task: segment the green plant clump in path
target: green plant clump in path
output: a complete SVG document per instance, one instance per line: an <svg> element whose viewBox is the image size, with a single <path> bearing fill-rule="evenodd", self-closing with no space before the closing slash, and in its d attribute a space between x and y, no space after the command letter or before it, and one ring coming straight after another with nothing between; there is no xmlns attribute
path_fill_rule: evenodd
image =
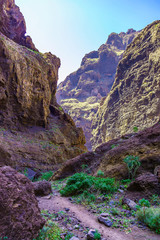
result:
<svg viewBox="0 0 160 240"><path fill-rule="evenodd" d="M38 238L37 236L36 240L61 240L61 235L62 231L57 224L56 224L50 220L47 223L40 232Z"/></svg>
<svg viewBox="0 0 160 240"><path fill-rule="evenodd" d="M145 223L149 228L153 229L156 233L160 234L160 208L156 208L150 207L151 208L144 207L140 209L137 213L137 218L141 221Z"/></svg>
<svg viewBox="0 0 160 240"><path fill-rule="evenodd" d="M65 187L60 191L61 195L65 196L69 196L76 195L80 194L89 189L90 193L95 193L97 192L105 194L113 193L117 190L117 186L114 178L103 178L95 177L88 175L85 173L76 173L68 179L68 180Z"/></svg>

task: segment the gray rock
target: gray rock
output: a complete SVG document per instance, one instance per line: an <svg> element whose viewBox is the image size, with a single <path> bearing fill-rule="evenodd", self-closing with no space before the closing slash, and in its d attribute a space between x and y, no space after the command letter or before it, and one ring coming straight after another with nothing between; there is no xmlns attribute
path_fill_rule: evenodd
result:
<svg viewBox="0 0 160 240"><path fill-rule="evenodd" d="M126 204L131 210L137 211L137 207L136 209L137 204L133 201L127 198L123 198L122 200L122 204Z"/></svg>
<svg viewBox="0 0 160 240"><path fill-rule="evenodd" d="M80 239L74 236L68 240L78 240Z"/></svg>
<svg viewBox="0 0 160 240"><path fill-rule="evenodd" d="M94 229L90 229L86 236L86 240L94 240L94 235L96 232L96 230Z"/></svg>
<svg viewBox="0 0 160 240"><path fill-rule="evenodd" d="M110 227L114 224L106 217L99 216L98 219L98 221L108 227Z"/></svg>

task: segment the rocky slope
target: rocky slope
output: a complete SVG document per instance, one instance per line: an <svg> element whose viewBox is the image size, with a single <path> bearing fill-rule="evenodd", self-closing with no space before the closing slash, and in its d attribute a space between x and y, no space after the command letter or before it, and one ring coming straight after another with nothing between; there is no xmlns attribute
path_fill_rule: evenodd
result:
<svg viewBox="0 0 160 240"><path fill-rule="evenodd" d="M12 0L8 1L7 0L2 2L0 10L1 21L0 28L0 166L7 165L18 168L23 167L28 167L38 169L53 169L58 164L66 160L83 152L86 148L84 147L85 139L82 129L76 128L73 121L63 110L57 103L55 95L57 86L58 74L58 69L60 66L60 59L50 53L43 54L36 51L31 50L32 46L28 46L24 41L26 28L24 19L18 8Z"/></svg>
<svg viewBox="0 0 160 240"><path fill-rule="evenodd" d="M117 66L119 61L122 57L124 51L129 43L130 44L133 39L137 34L136 30L130 29L126 33L122 32L119 34L113 33L109 35L108 39L105 44L101 45L99 49L90 53L86 54L82 60L80 68L75 72L71 74L58 86L57 93L57 98L58 102L62 105L64 109L74 120L77 126L82 127L86 137L88 150L92 149L91 148L90 138L92 137L91 130L91 122L94 116L98 109L101 99L106 96L109 92L111 88L114 81Z"/></svg>
<svg viewBox="0 0 160 240"><path fill-rule="evenodd" d="M102 144L98 147L92 152L88 152L67 161L63 165L55 174L52 178L53 180L63 178L71 175L77 172L81 172L83 168L81 167L86 166L86 169L83 171L97 175L97 173L100 169L104 174L104 177L114 177L117 179L123 179L128 178L128 170L126 165L123 161L123 159L130 155L134 156L138 156L141 163L140 167L137 174L147 172L154 173L154 169L160 166L160 124L159 122L152 127L136 133L128 134L116 139L114 139Z"/></svg>
<svg viewBox="0 0 160 240"><path fill-rule="evenodd" d="M129 46L127 48L118 66L114 84L110 92L99 109L97 114L94 119L92 127L93 129L93 143L94 147L111 139L116 138L125 134L144 129L151 126L157 122L160 116L160 44L160 21L155 21L142 30Z"/></svg>

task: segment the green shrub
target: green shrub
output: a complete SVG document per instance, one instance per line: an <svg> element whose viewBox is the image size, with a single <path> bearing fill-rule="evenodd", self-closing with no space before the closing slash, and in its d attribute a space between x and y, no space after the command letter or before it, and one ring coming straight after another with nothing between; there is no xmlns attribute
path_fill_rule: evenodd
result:
<svg viewBox="0 0 160 240"><path fill-rule="evenodd" d="M160 205L160 197L157 195L152 195L150 198L151 203L156 205Z"/></svg>
<svg viewBox="0 0 160 240"><path fill-rule="evenodd" d="M145 223L149 228L153 229L156 233L160 234L160 208L152 208L154 207L147 208L144 207L140 209L137 213L137 218L141 221ZM145 212L144 209L145 208Z"/></svg>
<svg viewBox="0 0 160 240"><path fill-rule="evenodd" d="M42 172L42 176L38 178L38 181L44 180L48 181L53 175L53 172L51 171L43 173Z"/></svg>
<svg viewBox="0 0 160 240"><path fill-rule="evenodd" d="M96 240L100 240L101 239L101 235L98 231L97 229L94 234L94 239Z"/></svg>
<svg viewBox="0 0 160 240"><path fill-rule="evenodd" d="M53 222L50 219L45 226L44 226L42 230L40 230L39 236L35 239L37 240L61 240L61 232L62 232L58 225Z"/></svg>
<svg viewBox="0 0 160 240"><path fill-rule="evenodd" d="M126 163L129 173L129 178L132 179L135 177L137 171L141 164L139 160L139 157L138 156L134 156L130 155L128 156L122 160Z"/></svg>
<svg viewBox="0 0 160 240"><path fill-rule="evenodd" d="M143 198L144 199L140 199L139 201L139 205L142 207L150 207L151 205L149 201Z"/></svg>
<svg viewBox="0 0 160 240"><path fill-rule="evenodd" d="M104 176L104 172L100 170L97 172L97 176L101 177Z"/></svg>
<svg viewBox="0 0 160 240"><path fill-rule="evenodd" d="M138 132L138 127L136 126L134 126L133 129L134 132Z"/></svg>
<svg viewBox="0 0 160 240"><path fill-rule="evenodd" d="M90 176L85 173L77 173L68 179L68 180L65 187L60 191L61 195L66 196L70 196L79 194L84 193L84 191L89 189L90 193L93 193L98 192L107 194L108 193L112 193L116 191L117 189L116 183L114 178L102 178Z"/></svg>

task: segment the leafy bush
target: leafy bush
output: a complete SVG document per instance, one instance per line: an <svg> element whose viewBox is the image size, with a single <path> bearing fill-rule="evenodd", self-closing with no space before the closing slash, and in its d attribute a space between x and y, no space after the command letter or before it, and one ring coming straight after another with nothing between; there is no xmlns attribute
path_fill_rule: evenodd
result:
<svg viewBox="0 0 160 240"><path fill-rule="evenodd" d="M96 240L100 240L101 239L101 235L98 231L97 229L94 234L94 239Z"/></svg>
<svg viewBox="0 0 160 240"><path fill-rule="evenodd" d="M150 198L151 203L156 205L160 205L160 197L157 195L152 195Z"/></svg>
<svg viewBox="0 0 160 240"><path fill-rule="evenodd" d="M84 193L85 190L89 189L90 191L90 193L98 192L107 194L108 193L112 193L116 191L117 189L117 187L115 183L115 179L113 178L101 178L90 176L85 173L77 173L68 179L68 180L65 187L60 191L61 195L66 196L70 196L78 194Z"/></svg>
<svg viewBox="0 0 160 240"><path fill-rule="evenodd" d="M38 181L44 180L48 181L53 175L53 172L51 171L43 173L42 172L42 176L38 178Z"/></svg>
<svg viewBox="0 0 160 240"><path fill-rule="evenodd" d="M137 213L137 218L141 221L145 223L149 228L153 229L156 233L160 234L160 208L152 208L154 207L147 208L144 207L143 209L142 207ZM145 211L144 210L144 209L145 208Z"/></svg>
<svg viewBox="0 0 160 240"><path fill-rule="evenodd" d="M97 176L101 177L104 176L104 172L100 170L97 172Z"/></svg>
<svg viewBox="0 0 160 240"><path fill-rule="evenodd" d="M139 160L139 157L138 156L134 156L130 155L128 156L122 160L126 163L129 173L129 178L132 179L135 177L137 171L141 164Z"/></svg>
<svg viewBox="0 0 160 240"><path fill-rule="evenodd" d="M150 207L150 205L151 205L149 201L143 198L144 199L140 199L139 201L139 205L142 207Z"/></svg>
<svg viewBox="0 0 160 240"><path fill-rule="evenodd" d="M44 226L42 230L40 230L39 236L35 239L38 240L61 240L61 232L62 232L60 228L59 228L57 224L56 224L50 220L49 220L45 226Z"/></svg>
<svg viewBox="0 0 160 240"><path fill-rule="evenodd" d="M133 129L134 132L138 132L138 127L136 126L134 126Z"/></svg>

